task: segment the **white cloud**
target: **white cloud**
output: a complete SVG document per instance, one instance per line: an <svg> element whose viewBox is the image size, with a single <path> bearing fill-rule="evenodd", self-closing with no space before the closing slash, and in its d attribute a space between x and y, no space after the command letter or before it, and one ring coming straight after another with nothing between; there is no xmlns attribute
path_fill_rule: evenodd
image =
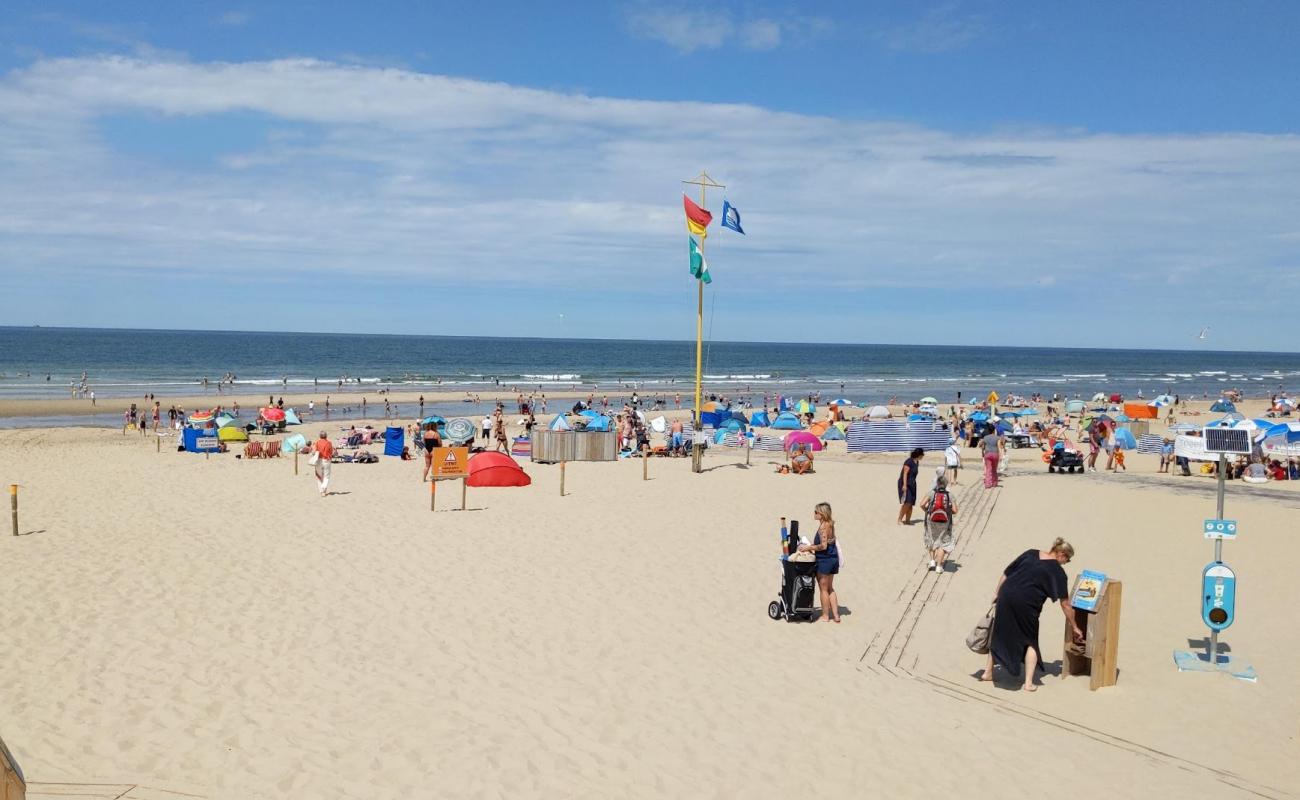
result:
<svg viewBox="0 0 1300 800"><path fill-rule="evenodd" d="M914 22L890 27L880 32L879 36L890 49L929 53L938 53L958 49L985 35L988 29L980 16L962 13L956 3L947 3L931 9Z"/></svg>
<svg viewBox="0 0 1300 800"><path fill-rule="evenodd" d="M642 5L632 8L626 15L627 28L634 36L664 43L683 53L720 48L733 45L750 50L772 50L793 38L804 40L826 31L830 24L819 18L754 18L738 19L727 11L661 7Z"/></svg>
<svg viewBox="0 0 1300 800"><path fill-rule="evenodd" d="M141 269L160 275L219 270L228 277L303 270L347 281L388 275L452 287L492 282L533 288L620 274L661 295L685 275L680 182L707 166L744 214L747 238L720 231L708 238L716 288L754 297L810 285L871 307L885 290L902 288L924 299L927 287L1017 289L1036 285L1069 317L1086 286L1135 309L1154 299L1172 308L1210 308L1205 287L1226 279L1258 299L1260 314L1292 310L1267 286L1297 269L1294 209L1300 206L1300 136L1251 134L1123 135L1042 129L961 134L915 125L794 115L746 105L627 100L561 93L405 71L307 60L205 64L120 58L46 60L0 78L0 273L35 270L51 277ZM127 148L103 131L109 117L147 142L180 121L204 126L205 134L182 159L155 157L146 146ZM264 118L265 131L237 148L212 147L228 124L245 125Z"/></svg>

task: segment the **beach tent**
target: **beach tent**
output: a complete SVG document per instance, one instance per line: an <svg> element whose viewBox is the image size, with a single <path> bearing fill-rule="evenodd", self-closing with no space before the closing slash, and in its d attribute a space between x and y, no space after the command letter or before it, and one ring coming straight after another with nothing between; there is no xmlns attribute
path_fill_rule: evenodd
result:
<svg viewBox="0 0 1300 800"><path fill-rule="evenodd" d="M1135 450L1137 447L1137 443L1136 439L1131 431L1125 428L1117 428L1114 433L1114 438L1117 445L1125 449Z"/></svg>
<svg viewBox="0 0 1300 800"><path fill-rule="evenodd" d="M1104 402L1106 399L1106 395L1101 392L1097 392L1092 396L1091 401L1094 402Z"/></svg>
<svg viewBox="0 0 1300 800"><path fill-rule="evenodd" d="M237 421L235 417L224 412L218 414L215 420L217 428L223 428L235 424Z"/></svg>
<svg viewBox="0 0 1300 800"><path fill-rule="evenodd" d="M303 424L293 408L285 410L285 420L286 424L295 425Z"/></svg>
<svg viewBox="0 0 1300 800"><path fill-rule="evenodd" d="M1149 404L1150 405L1157 408L1161 408L1173 404L1174 400L1173 396L1166 394L1162 394L1153 399Z"/></svg>
<svg viewBox="0 0 1300 800"><path fill-rule="evenodd" d="M659 433L665 433L667 428L666 420L663 416L659 416L650 421L649 425L652 430Z"/></svg>
<svg viewBox="0 0 1300 800"><path fill-rule="evenodd" d="M583 430L593 432L609 432L611 421L609 417L605 416L597 416L588 419L586 426Z"/></svg>
<svg viewBox="0 0 1300 800"><path fill-rule="evenodd" d="M1223 413L1232 413L1236 411L1235 405L1230 401L1221 398L1210 407L1210 412Z"/></svg>
<svg viewBox="0 0 1300 800"><path fill-rule="evenodd" d="M910 414L907 419L910 421L920 422L925 421L932 421L934 417L923 414L917 413L915 414Z"/></svg>
<svg viewBox="0 0 1300 800"><path fill-rule="evenodd" d="M939 412L938 406L933 404L922 404L918 409L919 412L928 414L937 415Z"/></svg>
<svg viewBox="0 0 1300 800"><path fill-rule="evenodd" d="M557 414L551 421L548 426L548 430L553 431L570 431L572 428L563 414Z"/></svg>
<svg viewBox="0 0 1300 800"><path fill-rule="evenodd" d="M807 445L814 451L821 451L823 447L822 441L815 435L807 431L798 430L800 431L792 431L783 437L783 446L786 451L790 451L795 445Z"/></svg>
<svg viewBox="0 0 1300 800"><path fill-rule="evenodd" d="M733 418L730 418L722 421L718 426L718 430L738 432L743 431L745 427L741 421Z"/></svg>
<svg viewBox="0 0 1300 800"><path fill-rule="evenodd" d="M182 441L184 448L188 452L192 452L196 453L205 452L219 452L219 446L216 445L204 448L200 448L198 443L199 439L216 438L215 434L212 430L208 430L196 428L185 428L182 432Z"/></svg>
<svg viewBox="0 0 1300 800"><path fill-rule="evenodd" d="M593 410L589 409L585 409L577 413L581 416L590 418L594 418L602 416L602 414Z"/></svg>
<svg viewBox="0 0 1300 800"><path fill-rule="evenodd" d="M771 427L775 429L786 430L800 430L802 425L798 417L790 411L784 411L778 415L776 419L772 421Z"/></svg>
<svg viewBox="0 0 1300 800"><path fill-rule="evenodd" d="M384 439L384 455L389 456L401 456L404 448L404 428L396 426L390 426L386 428Z"/></svg>
<svg viewBox="0 0 1300 800"><path fill-rule="evenodd" d="M889 409L884 406L877 405L872 407L868 410L867 416L872 419L885 419L890 417Z"/></svg>
<svg viewBox="0 0 1300 800"><path fill-rule="evenodd" d="M1145 404L1138 402L1128 402L1123 405L1123 413L1132 419L1157 419L1159 415L1159 409L1156 405Z"/></svg>
<svg viewBox="0 0 1300 800"><path fill-rule="evenodd" d="M500 452L483 452L474 455L469 459L467 485L473 487L518 487L530 485L531 479L512 457Z"/></svg>
<svg viewBox="0 0 1300 800"><path fill-rule="evenodd" d="M1065 405L1065 411L1067 414L1082 413L1085 409L1085 403L1081 400L1070 400Z"/></svg>
<svg viewBox="0 0 1300 800"><path fill-rule="evenodd" d="M227 442L244 442L248 441L248 434L242 427L230 425L226 427L218 429L217 434L218 441Z"/></svg>
<svg viewBox="0 0 1300 800"><path fill-rule="evenodd" d="M828 421L819 421L821 422L816 422L809 426L808 432L816 436L822 436L828 428L832 427Z"/></svg>
<svg viewBox="0 0 1300 800"><path fill-rule="evenodd" d="M816 405L806 400L801 400L797 403L796 408L797 412L801 415L811 413L815 413Z"/></svg>
<svg viewBox="0 0 1300 800"><path fill-rule="evenodd" d="M927 396L920 399L919 403L924 404L937 405L939 401L935 398L931 396Z"/></svg>
<svg viewBox="0 0 1300 800"><path fill-rule="evenodd" d="M823 441L841 441L845 440L845 435L842 429L839 426L833 425L828 427L821 437Z"/></svg>
<svg viewBox="0 0 1300 800"><path fill-rule="evenodd" d="M702 427L708 427L717 428L724 418L722 414L711 411L703 411L700 416Z"/></svg>
<svg viewBox="0 0 1300 800"><path fill-rule="evenodd" d="M743 412L737 411L732 411L730 419L738 421L745 425L749 425L750 421Z"/></svg>
<svg viewBox="0 0 1300 800"><path fill-rule="evenodd" d="M766 411L760 411L752 414L750 421L752 425L760 427L768 427L771 423Z"/></svg>
<svg viewBox="0 0 1300 800"><path fill-rule="evenodd" d="M787 397L780 397L779 400L778 407L779 411L786 411L790 409L791 405Z"/></svg>
<svg viewBox="0 0 1300 800"><path fill-rule="evenodd" d="M300 451L306 451L308 448L307 438L301 434L295 434L286 437L283 441L282 446L282 452L288 454Z"/></svg>
<svg viewBox="0 0 1300 800"><path fill-rule="evenodd" d="M1020 409L1020 417L1035 416L1039 413L1037 409L1030 407L1026 408Z"/></svg>
<svg viewBox="0 0 1300 800"><path fill-rule="evenodd" d="M1123 396L1119 393L1113 393L1108 397L1108 402L1117 404L1123 402Z"/></svg>

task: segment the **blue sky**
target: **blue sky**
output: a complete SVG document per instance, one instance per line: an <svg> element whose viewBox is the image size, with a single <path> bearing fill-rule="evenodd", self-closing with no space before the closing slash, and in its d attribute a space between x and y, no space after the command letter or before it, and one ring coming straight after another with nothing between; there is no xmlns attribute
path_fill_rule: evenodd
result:
<svg viewBox="0 0 1300 800"><path fill-rule="evenodd" d="M1201 326L1212 325L1212 348L1293 349L1272 325L1290 319L1300 282L1300 111L1293 79L1300 74L1300 3L564 3L379 3L8 3L0 21L0 286L13 324L689 338L695 325L678 183L706 167L745 216L746 238L714 228L705 247L714 277L705 308L714 338L770 340L792 313L814 329L811 340L1191 347Z"/></svg>

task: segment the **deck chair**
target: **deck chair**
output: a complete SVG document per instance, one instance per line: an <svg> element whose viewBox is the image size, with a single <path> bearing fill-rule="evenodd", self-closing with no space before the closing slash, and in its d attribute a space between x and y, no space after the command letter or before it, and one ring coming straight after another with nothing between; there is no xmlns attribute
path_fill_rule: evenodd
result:
<svg viewBox="0 0 1300 800"><path fill-rule="evenodd" d="M273 440L266 443L264 453L266 458L275 458L280 456L282 444L280 440Z"/></svg>
<svg viewBox="0 0 1300 800"><path fill-rule="evenodd" d="M245 445L244 452L244 458L261 458L263 455L263 447L261 442L253 441Z"/></svg>

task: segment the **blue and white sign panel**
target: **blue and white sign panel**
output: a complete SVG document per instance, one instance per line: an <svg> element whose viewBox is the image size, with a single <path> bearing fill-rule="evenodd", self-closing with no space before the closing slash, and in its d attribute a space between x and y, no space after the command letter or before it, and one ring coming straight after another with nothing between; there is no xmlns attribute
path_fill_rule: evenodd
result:
<svg viewBox="0 0 1300 800"><path fill-rule="evenodd" d="M1236 574L1230 567L1220 562L1215 562L1206 566L1203 571L1202 602L1203 621L1212 631L1219 632L1230 626L1235 619L1235 592Z"/></svg>
<svg viewBox="0 0 1300 800"><path fill-rule="evenodd" d="M1204 538L1209 539L1236 540L1238 529L1238 524L1236 520L1218 519L1206 519L1204 522Z"/></svg>

